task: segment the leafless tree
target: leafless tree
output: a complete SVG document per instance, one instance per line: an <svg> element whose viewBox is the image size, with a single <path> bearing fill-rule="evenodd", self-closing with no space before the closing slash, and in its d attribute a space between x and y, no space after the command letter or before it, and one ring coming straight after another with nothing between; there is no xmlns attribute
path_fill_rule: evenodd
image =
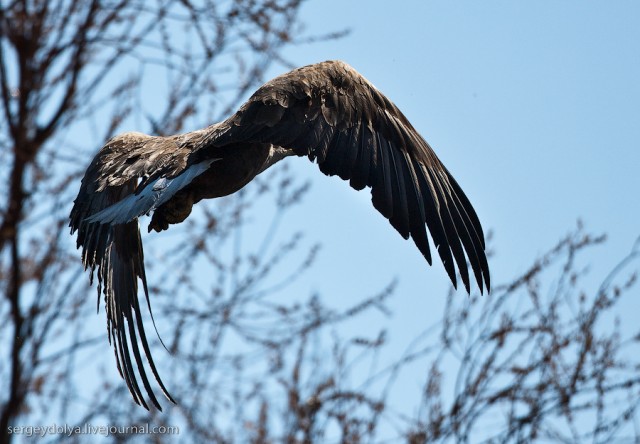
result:
<svg viewBox="0 0 640 444"><path fill-rule="evenodd" d="M0 429L3 443L11 440L6 428L21 419L51 419L51 411L58 411L57 418L92 417L78 406L83 403L92 405L86 412L97 412L96 406L110 400L111 393L98 383L93 398L88 402L89 390L77 390L77 372L96 372L100 369L87 365L104 345L98 330L86 326L89 316L86 301L89 293L67 230L67 214L82 170L105 139L127 126L155 133L175 133L186 127L203 126L226 114L259 83L268 67L275 62L285 63L279 55L285 46L333 36L304 36L298 16L303 0L239 0L220 2L209 0L92 0L86 1L60 0L2 1L0 7L0 94L2 113L0 120L0 187L2 199L0 206L0 319L1 356L0 361ZM215 217L218 229L232 229L231 213Z"/></svg>
<svg viewBox="0 0 640 444"><path fill-rule="evenodd" d="M605 242L605 236L589 235L580 225L534 263L524 274L505 285L498 286L486 297L472 296L468 304L456 301L450 293L440 332L438 350L428 359L429 375L424 386L419 416L408 419L411 424L407 438L409 442L485 442L489 443L544 442L580 443L585 442L640 442L639 418L640 386L639 332L636 325L621 325L620 316L638 294L636 282L640 255L640 238L629 255L622 260L598 287L586 264L594 257L588 253ZM432 347L416 345L416 351L411 351L397 366L431 353ZM443 368L454 368L457 372L447 375Z"/></svg>
<svg viewBox="0 0 640 444"><path fill-rule="evenodd" d="M637 294L636 278L640 259L640 241L598 286L586 265L593 257L593 250L602 247L606 237L590 235L579 225L511 282L496 286L490 295L473 294L468 300L451 291L441 321L427 328L387 365L378 366L376 357L388 344L384 325L356 336L342 334L341 325L355 322L372 310L388 313L394 284L340 312L313 295L304 303L280 302L271 285L261 291L263 268L277 263L284 251L296 252L296 240L275 250L274 256L235 257L227 263L240 269L244 260L251 262L244 272L221 269L217 281L232 273L239 273L232 291L217 287L201 296L207 301L199 311L195 300L170 298L173 290L166 292L164 314L178 329L170 332L174 371L189 383L180 394L180 407L153 419L168 424L181 424L185 441L246 442L405 442L414 443L449 442L517 443L522 442L639 442L640 434L637 427L640 393L638 327L621 324L620 315ZM402 406L394 403L392 393L400 388L405 373L417 371L425 376L423 390L405 398ZM201 277L193 279L193 269L176 278L194 288ZM233 335L232 346L221 343L224 335ZM129 404L129 415L135 416L142 410ZM311 256L297 263L311 264ZM213 332L208 321L215 318ZM301 276L297 269L290 276Z"/></svg>
<svg viewBox="0 0 640 444"><path fill-rule="evenodd" d="M179 404L150 412L134 405L116 371L104 330L104 318L94 312L95 289L89 289L67 227L67 216L81 174L96 149L114 133L129 128L160 134L202 127L229 113L261 79L272 62L287 63L279 56L285 46L339 35L304 37L297 17L302 1L233 0L222 2L201 0L105 1L2 1L0 11L0 89L3 117L0 121L0 164L9 166L0 170L0 320L0 435L5 443L16 437L7 427L24 425L115 426L111 434L115 441L300 443L323 442L609 442L616 439L638 442L638 336L615 319L626 299L637 292L638 245L597 289L585 265L605 239L576 228L514 281L494 286L491 295L462 298L449 294L442 321L424 330L401 354L382 366L377 358L388 346L386 326L355 336L342 328L375 311L388 315L395 282L373 295L352 295L353 306L338 310L322 295L299 293L295 285L312 265L320 247L302 233L286 233L279 229L292 208L304 200L308 186L284 165L261 177L236 196L200 206L196 217L162 235L145 238L157 329L170 353L164 353L158 338L152 343L162 376ZM400 407L391 398L405 372L417 371L424 376L424 389ZM139 434L121 428L144 425L179 428L180 434ZM75 433L69 439L83 443L88 436ZM69 437L54 433L49 440L68 441Z"/></svg>

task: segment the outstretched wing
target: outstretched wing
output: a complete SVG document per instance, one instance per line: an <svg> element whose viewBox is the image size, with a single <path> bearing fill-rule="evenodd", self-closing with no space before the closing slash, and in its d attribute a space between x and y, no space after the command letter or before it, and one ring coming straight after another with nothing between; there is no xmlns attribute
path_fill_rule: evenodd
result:
<svg viewBox="0 0 640 444"><path fill-rule="evenodd" d="M143 364L140 344L153 374L166 397L174 402L162 382L152 358L142 321L138 295L138 279L141 280L148 306L150 311L148 290L145 274L143 252L137 217L149 211L168 195L175 194L181 173L188 169L187 164L188 150L180 149L171 138L156 138L137 133L126 133L107 142L94 158L86 172L70 215L71 234L78 230L77 246L82 248L83 265L91 270L91 281L97 268L98 280L98 307L100 302L100 294L104 293L106 308L108 337L114 348L118 369L137 403L148 409L136 377L136 369L153 404L160 410L160 405L153 393Z"/></svg>
<svg viewBox="0 0 640 444"><path fill-rule="evenodd" d="M78 242L85 267L98 274L98 293L105 296L109 338L113 344L119 371L137 402L147 407L136 378L136 369L152 402L160 409L149 383L142 360L141 345L153 374L165 395L173 401L161 381L152 359L142 323L137 295L138 278L142 282L148 306L149 300L137 217L158 208L205 171L216 158L215 147L246 142L259 143L275 149L276 155L257 159L244 173L256 174L285 155L278 147L317 161L322 172L349 180L353 189L371 187L373 204L405 239L411 237L428 262L432 262L427 233L428 229L451 280L456 287L456 264L466 289L470 292L470 281L466 262L468 258L480 290L491 287L482 229L476 213L460 187L435 154L395 105L352 68L341 62L325 62L295 70L266 83L231 117L224 122L194 133L165 138L128 133L110 140L98 153L87 170L70 216L72 233L78 230ZM252 159L238 158L239 163L251 163ZM135 368L130 356L130 351L134 354ZM252 177L242 177L243 184Z"/></svg>
<svg viewBox="0 0 640 444"><path fill-rule="evenodd" d="M301 68L278 77L261 87L225 124L226 131L212 133L211 145L245 141L269 143L294 150L296 154L317 161L322 172L349 180L352 187L358 190L371 186L373 205L405 239L411 236L428 263L432 262L426 226L429 231L452 283L457 286L456 263L467 292L470 288L465 252L481 291L491 286L482 228L474 209L458 184L427 143L392 102L352 68L343 62L330 61Z"/></svg>

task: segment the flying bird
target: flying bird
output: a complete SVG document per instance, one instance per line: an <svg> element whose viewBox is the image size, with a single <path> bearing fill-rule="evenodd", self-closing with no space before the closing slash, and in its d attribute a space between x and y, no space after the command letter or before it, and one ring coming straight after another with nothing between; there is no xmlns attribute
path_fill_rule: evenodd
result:
<svg viewBox="0 0 640 444"><path fill-rule="evenodd" d="M71 234L77 232L77 247L82 249L82 262L90 270L91 282L97 269L99 305L101 293L105 298L109 341L113 345L118 369L136 402L148 408L136 375L137 370L147 396L157 408L161 409L143 365L142 354L146 355L148 365L165 397L174 402L161 380L151 354L142 321L137 288L141 281L149 310L150 306L138 220L142 215L152 215L148 229L159 232L188 218L194 204L202 200L229 195L241 189L263 171L288 156L309 157L325 175L337 175L357 190L370 186L373 205L406 240L410 237L430 265L432 260L427 230L453 284L457 285L456 268L466 289L470 293L470 279L467 260L481 292L491 287L483 231L475 211L459 185L424 139L395 105L352 67L342 61L329 61L299 68L275 78L262 86L229 119L200 130L166 137L156 137L134 132L125 133L108 140L91 162L84 176L70 216Z"/></svg>

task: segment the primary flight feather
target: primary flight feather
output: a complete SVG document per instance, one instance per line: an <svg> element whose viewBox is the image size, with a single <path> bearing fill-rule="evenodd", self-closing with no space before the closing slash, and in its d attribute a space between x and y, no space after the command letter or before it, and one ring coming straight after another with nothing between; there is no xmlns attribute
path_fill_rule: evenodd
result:
<svg viewBox="0 0 640 444"><path fill-rule="evenodd" d="M339 176L357 190L370 186L373 205L405 239L411 237L428 262L432 263L427 229L453 285L457 286L456 267L466 290L471 291L467 260L481 292L491 287L482 228L476 213L460 187L426 142L393 103L348 64L338 61L328 61L297 69L275 78L259 88L237 112L226 120L198 131L166 137L156 137L130 132L112 138L99 151L87 169L70 216L71 233L77 232L77 246L82 248L83 265L98 276L98 293L105 296L109 340L113 344L118 368L136 402L148 408L135 373L137 368L144 390L153 404L160 408L142 363L142 351L162 392L173 401L161 380L152 358L141 319L138 290L140 279L150 309L138 218L152 212L149 230L161 231L186 219L195 203L203 199L225 196L236 192L267 168L287 156L306 156L317 163L324 174Z"/></svg>

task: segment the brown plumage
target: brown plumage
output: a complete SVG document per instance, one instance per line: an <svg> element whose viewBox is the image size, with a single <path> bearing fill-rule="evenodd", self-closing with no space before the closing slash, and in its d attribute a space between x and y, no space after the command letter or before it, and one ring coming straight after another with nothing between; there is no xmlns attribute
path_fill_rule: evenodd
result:
<svg viewBox="0 0 640 444"><path fill-rule="evenodd" d="M467 259L481 291L490 284L483 231L475 211L460 187L429 146L392 102L349 65L338 61L329 61L293 70L266 83L230 118L202 130L168 137L154 137L137 133L126 133L109 140L89 165L70 216L72 233L78 231L77 245L82 248L82 263L93 272L97 269L99 296L103 291L105 298L109 338L114 347L118 368L136 402L147 407L134 370L131 353L146 392L155 406L160 407L144 370L140 342L153 374L164 394L173 401L162 383L150 353L141 319L137 294L138 278L142 283L148 306L149 301L138 222L140 216L153 212L149 230L160 231L182 221L190 214L192 205L203 199L228 195L242 188L258 174L287 155L306 156L317 163L324 174L339 176L357 190L371 186L373 205L405 239L411 237L428 262L432 263L427 228L453 285L457 284L456 265L467 292L471 290Z"/></svg>

